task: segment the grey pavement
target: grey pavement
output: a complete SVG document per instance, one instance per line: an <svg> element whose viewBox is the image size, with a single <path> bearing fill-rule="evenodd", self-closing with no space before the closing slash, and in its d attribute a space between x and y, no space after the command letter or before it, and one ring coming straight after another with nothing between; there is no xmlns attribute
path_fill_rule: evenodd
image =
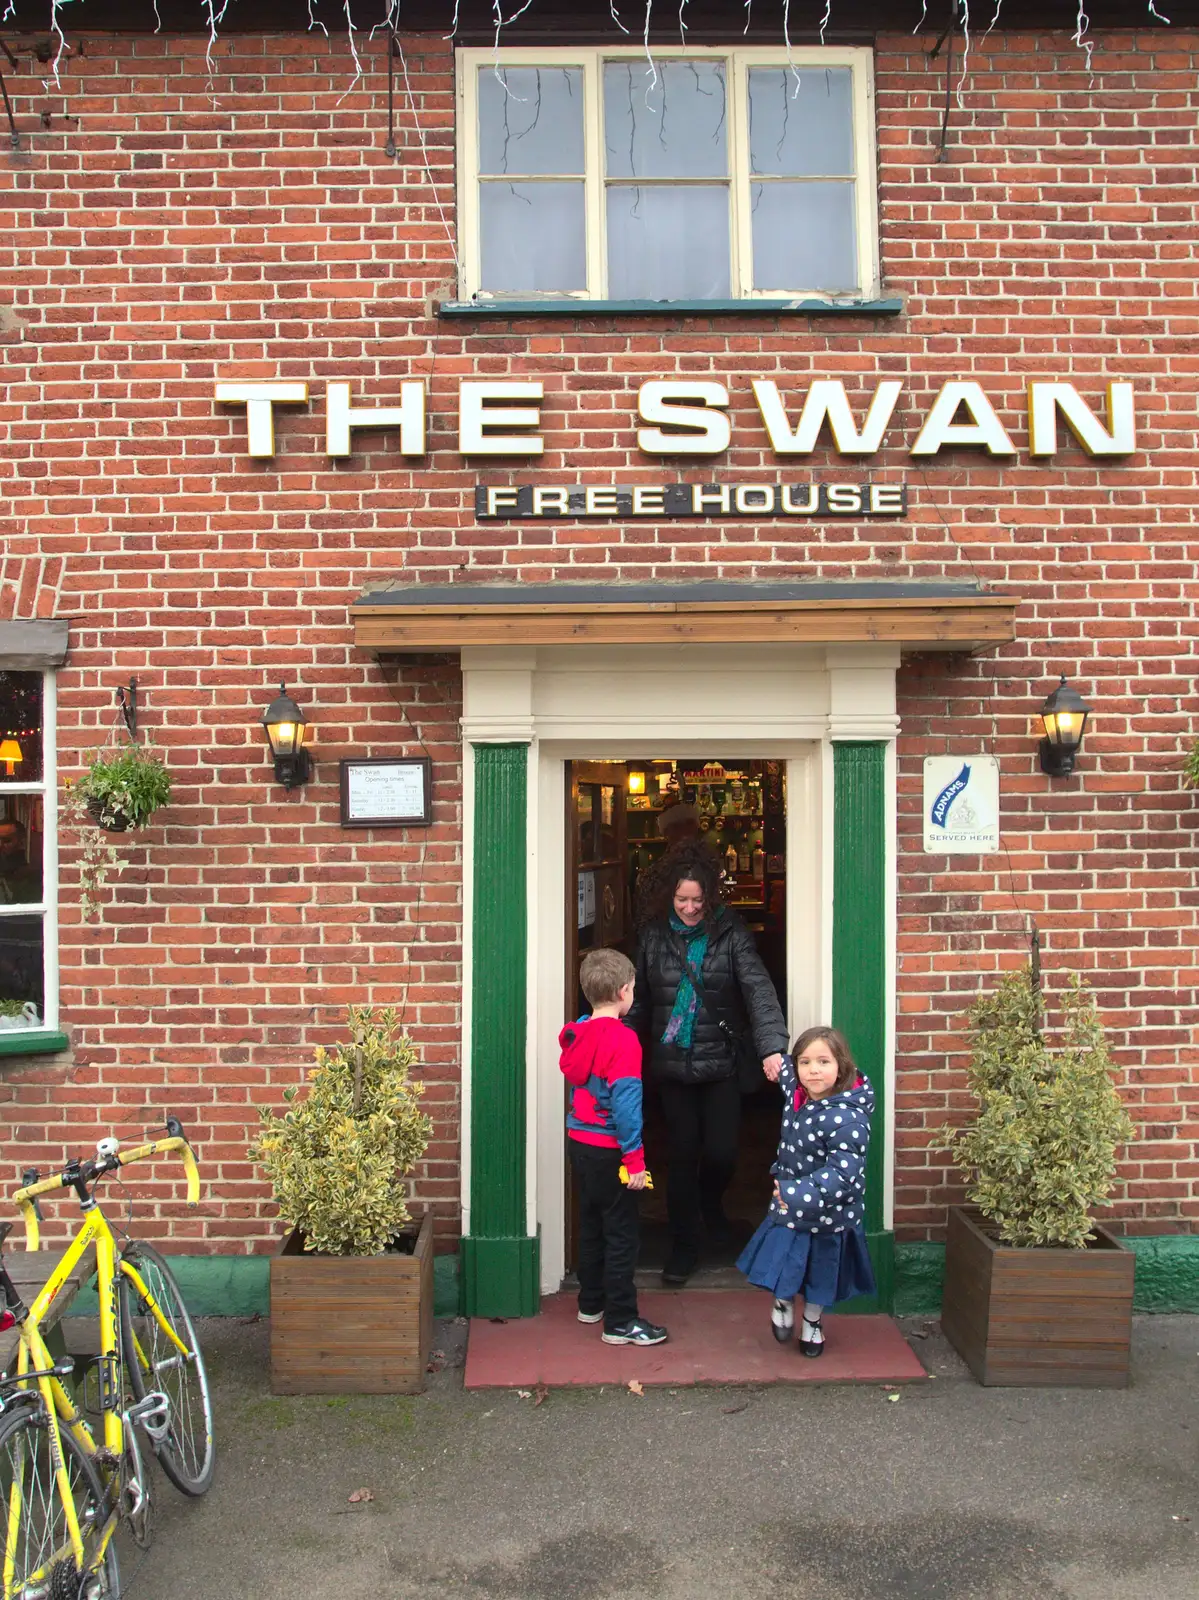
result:
<svg viewBox="0 0 1199 1600"><path fill-rule="evenodd" d="M160 1478L158 1539L147 1557L126 1550L122 1568L131 1600L379 1600L618 1600L676 1600L804 1596L828 1600L1199 1600L1199 1317L1137 1318L1134 1386L1125 1392L985 1390L977 1386L928 1320L903 1324L934 1379L921 1387L806 1387L551 1391L541 1404L512 1392L462 1390L462 1326L439 1323L437 1343L448 1359L423 1396L410 1398L273 1398L268 1391L266 1323L202 1323L216 1393L218 1465L215 1486L203 1501L185 1501ZM350 1503L359 1488L374 1498Z"/></svg>

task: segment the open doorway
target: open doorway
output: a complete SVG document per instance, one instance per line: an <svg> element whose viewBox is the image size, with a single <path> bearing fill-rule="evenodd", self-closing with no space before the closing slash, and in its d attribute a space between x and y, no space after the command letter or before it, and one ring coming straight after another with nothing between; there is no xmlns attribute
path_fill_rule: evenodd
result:
<svg viewBox="0 0 1199 1600"><path fill-rule="evenodd" d="M567 896L564 1016L577 1017L587 1009L577 983L579 961L588 949L610 946L634 957L637 940L638 884L644 871L669 847L660 819L680 804L693 808L699 835L720 863L726 902L748 926L785 1014L787 1007L787 829L786 762L781 759L716 756L567 762L566 873ZM760 1090L742 1098L737 1163L723 1203L730 1228L719 1237L704 1237L696 1284L710 1283L729 1271L746 1240L765 1214L771 1191L769 1171L777 1143L780 1113L777 1089L763 1082ZM661 1099L651 1073L645 1081L645 1147L656 1186L642 1201L641 1270L660 1274L670 1247L666 1212L667 1138ZM573 1267L574 1203L569 1188L565 1262Z"/></svg>

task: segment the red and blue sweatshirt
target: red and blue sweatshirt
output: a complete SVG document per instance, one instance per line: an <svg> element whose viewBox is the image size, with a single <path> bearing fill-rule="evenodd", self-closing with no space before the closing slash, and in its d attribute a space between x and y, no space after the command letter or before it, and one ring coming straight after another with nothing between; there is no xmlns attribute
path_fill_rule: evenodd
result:
<svg viewBox="0 0 1199 1600"><path fill-rule="evenodd" d="M568 1136L581 1143L620 1151L630 1175L645 1169L642 1128L642 1051L638 1036L617 1017L601 1017L568 1024L560 1031L560 1067L572 1090L566 1121Z"/></svg>

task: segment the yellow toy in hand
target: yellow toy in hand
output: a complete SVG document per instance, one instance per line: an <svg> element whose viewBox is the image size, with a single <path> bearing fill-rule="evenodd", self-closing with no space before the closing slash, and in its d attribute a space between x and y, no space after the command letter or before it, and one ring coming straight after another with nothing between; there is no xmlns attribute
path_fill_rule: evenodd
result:
<svg viewBox="0 0 1199 1600"><path fill-rule="evenodd" d="M622 1184L627 1185L629 1180L629 1174L626 1165L622 1163L619 1168L619 1179ZM652 1177L648 1169L645 1169L645 1188L649 1190L653 1190L653 1184Z"/></svg>

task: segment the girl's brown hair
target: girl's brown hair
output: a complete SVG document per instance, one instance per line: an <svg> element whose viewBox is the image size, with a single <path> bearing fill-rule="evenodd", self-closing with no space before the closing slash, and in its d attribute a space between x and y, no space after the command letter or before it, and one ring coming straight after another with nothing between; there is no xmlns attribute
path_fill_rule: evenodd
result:
<svg viewBox="0 0 1199 1600"><path fill-rule="evenodd" d="M841 1093L853 1087L858 1075L858 1069L854 1061L847 1041L842 1033L829 1026L816 1026L803 1031L792 1047L793 1058L798 1062L799 1058L810 1045L818 1041L826 1042L838 1066L838 1076L830 1093Z"/></svg>

